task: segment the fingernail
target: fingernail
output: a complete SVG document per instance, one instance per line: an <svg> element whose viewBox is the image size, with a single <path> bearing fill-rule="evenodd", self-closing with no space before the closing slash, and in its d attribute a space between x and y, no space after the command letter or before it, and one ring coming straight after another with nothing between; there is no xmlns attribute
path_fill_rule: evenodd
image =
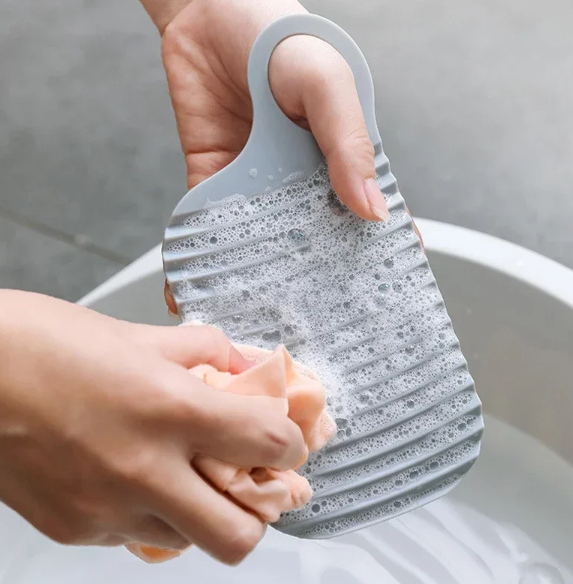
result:
<svg viewBox="0 0 573 584"><path fill-rule="evenodd" d="M385 222L389 220L390 216L386 202L375 179L370 178L365 180L364 185L364 189L367 201L373 214L379 219Z"/></svg>
<svg viewBox="0 0 573 584"><path fill-rule="evenodd" d="M174 313L168 308L167 312L169 319L173 321L174 322L180 323L181 321L180 317L176 314Z"/></svg>

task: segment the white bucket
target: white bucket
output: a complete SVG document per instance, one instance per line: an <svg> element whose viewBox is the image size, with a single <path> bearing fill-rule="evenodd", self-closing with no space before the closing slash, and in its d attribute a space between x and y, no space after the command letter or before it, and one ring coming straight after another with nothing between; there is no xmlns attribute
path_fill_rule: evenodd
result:
<svg viewBox="0 0 573 584"><path fill-rule="evenodd" d="M487 413L495 418L486 419L484 454L460 487L444 500L369 533L361 533L345 542L299 542L270 530L264 543L239 569L220 566L196 550L169 564L149 567L122 550L65 548L47 541L12 512L0 506L0 584L156 583L187 582L233 583L378 584L559 584L573 582L573 465L573 403L573 272L546 258L496 238L432 221L418 221L435 272ZM163 300L163 277L159 247L155 248L87 296L81 303L116 317L154 324L170 324ZM460 506L473 505L469 515L458 511Z"/></svg>

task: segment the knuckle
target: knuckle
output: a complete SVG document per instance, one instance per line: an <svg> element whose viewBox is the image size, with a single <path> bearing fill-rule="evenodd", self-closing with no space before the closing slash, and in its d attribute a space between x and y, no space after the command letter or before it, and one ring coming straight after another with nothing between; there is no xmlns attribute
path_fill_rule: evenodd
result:
<svg viewBox="0 0 573 584"><path fill-rule="evenodd" d="M86 542L89 538L89 530L83 528L79 523L60 521L52 521L44 526L41 530L47 537L60 544L65 545L72 545Z"/></svg>
<svg viewBox="0 0 573 584"><path fill-rule="evenodd" d="M262 538L264 531L264 526L258 521L254 519L236 524L230 527L230 532L226 546L221 555L221 560L230 565L236 565L245 559L255 548Z"/></svg>
<svg viewBox="0 0 573 584"><path fill-rule="evenodd" d="M288 447L285 445L270 441L268 436L265 441L265 443L262 447L262 459L266 461L266 464L270 467L281 471L285 465L289 467L289 464L284 462L288 457Z"/></svg>
<svg viewBox="0 0 573 584"><path fill-rule="evenodd" d="M229 365L232 346L230 341L227 337L224 332L219 329L214 327L200 325L192 332L196 336L194 344L200 346L199 350L204 359L204 363L215 366L217 369L226 370Z"/></svg>
<svg viewBox="0 0 573 584"><path fill-rule="evenodd" d="M344 136L342 142L348 150L358 153L363 156L367 156L369 161L374 155L374 150L373 145L369 137L363 120L357 120L356 127Z"/></svg>
<svg viewBox="0 0 573 584"><path fill-rule="evenodd" d="M266 457L271 461L281 465L284 463L288 465L296 463L302 450L302 437L294 424L288 420L267 425L263 431L263 436L262 445L265 450Z"/></svg>
<svg viewBox="0 0 573 584"><path fill-rule="evenodd" d="M135 531L137 535L137 540L152 545L166 549L182 551L189 547L189 541L159 518L151 516L144 519L137 527Z"/></svg>
<svg viewBox="0 0 573 584"><path fill-rule="evenodd" d="M270 458L280 460L288 453L290 442L287 433L277 427L266 426L263 431L263 439L262 444Z"/></svg>
<svg viewBox="0 0 573 584"><path fill-rule="evenodd" d="M170 422L178 424L184 432L186 436L200 439L204 437L199 429L206 430L212 421L208 415L208 411L204 411L198 402L193 392L192 388L188 395L180 395L176 396L172 399L168 409Z"/></svg>

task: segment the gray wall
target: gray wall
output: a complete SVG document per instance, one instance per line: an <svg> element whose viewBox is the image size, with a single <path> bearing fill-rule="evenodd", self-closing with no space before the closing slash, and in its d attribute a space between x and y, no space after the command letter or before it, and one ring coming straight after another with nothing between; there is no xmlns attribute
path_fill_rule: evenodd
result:
<svg viewBox="0 0 573 584"><path fill-rule="evenodd" d="M76 299L160 240L165 221L185 189L185 173L160 60L158 36L136 0L0 0L0 286L24 288ZM403 191L414 214L467 226L510 239L573 267L573 5L567 0L363 0L311 0L306 6L337 21L360 43L371 65L376 83L379 121L386 148Z"/></svg>

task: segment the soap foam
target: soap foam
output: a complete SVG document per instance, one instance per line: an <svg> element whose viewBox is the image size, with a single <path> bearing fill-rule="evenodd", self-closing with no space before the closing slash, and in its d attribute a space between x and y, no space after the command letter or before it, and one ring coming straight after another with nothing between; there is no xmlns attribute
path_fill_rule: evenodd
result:
<svg viewBox="0 0 573 584"><path fill-rule="evenodd" d="M395 189L385 196L391 214L388 223L367 222L353 215L336 197L324 165L310 179L288 184L275 191L248 198L237 195L188 216L178 229L186 235L166 246L167 255L181 259L178 280L172 287L183 321L198 320L221 327L233 341L269 349L284 343L295 359L318 372L327 388L329 411L337 421L338 433L325 450L310 457L300 472L310 480L316 496L306 508L283 515L278 528L298 525L296 533L314 537L325 537L352 529L355 525L398 515L454 486L478 455L482 424L480 405L440 294L402 198Z"/></svg>

